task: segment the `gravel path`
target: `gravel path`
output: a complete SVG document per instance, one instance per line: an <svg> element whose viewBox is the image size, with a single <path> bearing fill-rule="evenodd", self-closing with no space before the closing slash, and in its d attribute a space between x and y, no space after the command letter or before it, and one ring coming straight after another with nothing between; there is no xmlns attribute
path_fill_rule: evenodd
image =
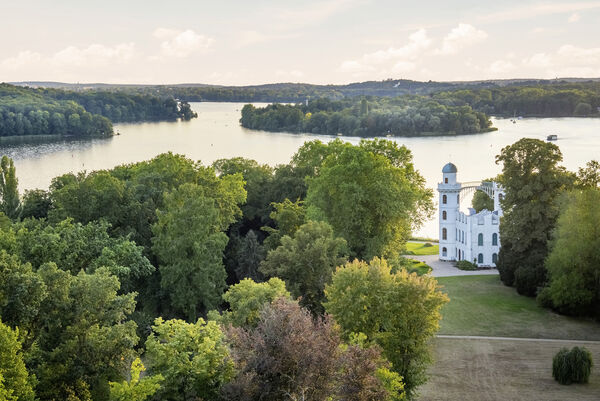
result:
<svg viewBox="0 0 600 401"><path fill-rule="evenodd" d="M429 265L432 269L432 275L436 277L458 276L475 275L498 275L498 269L489 269L473 271L464 271L456 268L452 262L440 261L438 255L407 255L407 257L421 261Z"/></svg>

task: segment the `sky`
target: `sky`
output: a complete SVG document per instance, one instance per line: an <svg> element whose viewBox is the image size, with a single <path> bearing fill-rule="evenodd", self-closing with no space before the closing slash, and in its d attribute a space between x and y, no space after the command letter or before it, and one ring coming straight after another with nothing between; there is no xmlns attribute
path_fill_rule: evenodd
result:
<svg viewBox="0 0 600 401"><path fill-rule="evenodd" d="M0 81L52 81L90 83L94 82L148 84L199 83L227 85L243 85L282 82L303 82L319 84L339 84L369 80L400 79L450 81L517 78L600 77L600 1L456 0L326 0L316 1L260 0L248 1L160 0L0 0Z"/></svg>

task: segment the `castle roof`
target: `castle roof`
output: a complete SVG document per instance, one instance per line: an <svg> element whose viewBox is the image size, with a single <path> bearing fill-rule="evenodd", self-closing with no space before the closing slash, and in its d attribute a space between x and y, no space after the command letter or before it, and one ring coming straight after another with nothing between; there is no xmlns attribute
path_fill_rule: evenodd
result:
<svg viewBox="0 0 600 401"><path fill-rule="evenodd" d="M448 163L443 167L442 172L443 173L457 173L457 167L452 163Z"/></svg>

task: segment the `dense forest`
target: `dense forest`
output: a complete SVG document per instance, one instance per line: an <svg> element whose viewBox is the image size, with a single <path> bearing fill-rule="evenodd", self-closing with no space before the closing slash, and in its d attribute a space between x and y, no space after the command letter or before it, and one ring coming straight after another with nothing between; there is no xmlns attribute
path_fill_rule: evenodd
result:
<svg viewBox="0 0 600 401"><path fill-rule="evenodd" d="M243 107L240 121L243 127L272 131L307 132L318 134L339 134L366 137L382 136L441 135L470 134L491 131L491 120L483 113L477 112L467 105L445 105L428 97L409 95L392 98L350 98L334 101L324 98L313 100L303 104L289 105L273 104L259 109L249 104Z"/></svg>
<svg viewBox="0 0 600 401"><path fill-rule="evenodd" d="M120 85L98 84L69 84L45 82L30 83L37 86L68 89L72 91L93 90L174 98L186 101L263 102L298 103L323 98L334 100L348 98L369 96L382 97L396 97L406 95L419 95L428 96L445 105L470 105L474 110L497 116L530 116L551 117L574 116L598 116L600 104L600 82L596 80L574 79L554 80L501 80L462 82L423 82L399 79L361 82L342 85L317 85L298 83L286 83L244 86L221 86L194 84L166 85Z"/></svg>
<svg viewBox="0 0 600 401"><path fill-rule="evenodd" d="M49 135L90 136L112 135L113 129L110 120L100 115L91 113L79 104L70 100L59 100L48 97L37 91L4 84L0 84L0 136Z"/></svg>
<svg viewBox="0 0 600 401"><path fill-rule="evenodd" d="M462 105L470 105L473 109L496 116L563 117L575 116L579 117L600 115L600 83L595 82L528 86L513 86L489 89L448 91L437 93L431 96L436 100L445 104Z"/></svg>
<svg viewBox="0 0 600 401"><path fill-rule="evenodd" d="M179 102L171 98L159 98L154 96L96 91L75 92L55 89L34 89L4 84L0 84L0 136L49 135L59 135L85 137L98 136L110 136L113 132L112 122L128 122L184 119L188 120L197 116L186 102Z"/></svg>
<svg viewBox="0 0 600 401"><path fill-rule="evenodd" d="M14 163L4 156L0 164L0 398L11 400L246 400L312 399L317 400L403 400L415 397L417 387L425 381L430 357L428 343L439 327L440 307L448 300L433 277L409 274L400 255L410 232L432 213L432 192L424 187L424 180L413 167L411 151L390 141L372 140L353 145L336 140L326 144L314 140L301 147L288 164L272 167L242 158L217 160L211 167L170 153L142 162L89 173L68 174L54 178L48 190L33 190L19 196Z"/></svg>

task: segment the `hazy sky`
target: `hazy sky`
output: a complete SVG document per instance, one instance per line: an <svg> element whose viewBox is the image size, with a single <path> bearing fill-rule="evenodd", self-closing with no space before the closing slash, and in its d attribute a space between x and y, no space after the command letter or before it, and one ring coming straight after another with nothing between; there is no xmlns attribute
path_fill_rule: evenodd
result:
<svg viewBox="0 0 600 401"><path fill-rule="evenodd" d="M70 82L251 84L278 82L340 83L391 78L423 80L466 80L500 78L600 77L600 1L562 1L412 0L334 0L312 1L262 0L249 1L123 0L0 0L0 81L46 80Z"/></svg>

